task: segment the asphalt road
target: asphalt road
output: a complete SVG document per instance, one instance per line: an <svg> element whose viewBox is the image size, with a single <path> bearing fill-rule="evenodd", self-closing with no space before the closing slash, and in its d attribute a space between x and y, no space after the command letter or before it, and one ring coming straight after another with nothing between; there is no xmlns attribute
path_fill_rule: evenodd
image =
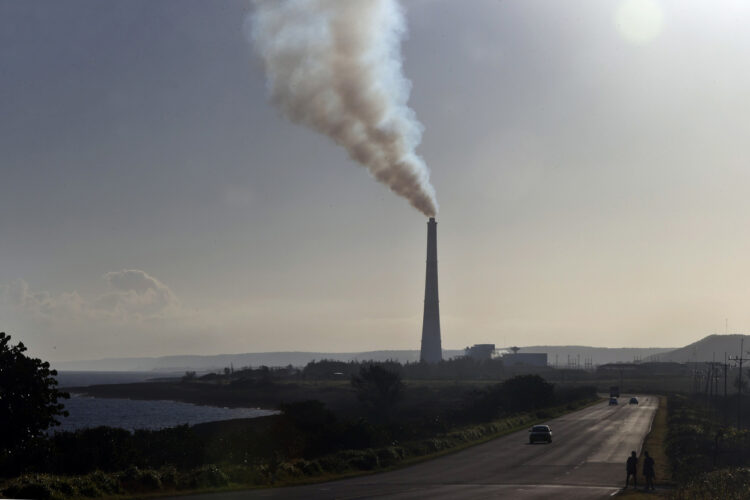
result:
<svg viewBox="0 0 750 500"><path fill-rule="evenodd" d="M446 456L394 471L313 485L189 496L190 500L286 499L354 499L377 498L412 499L475 499L496 498L529 499L595 499L606 498L618 492L625 480L625 461L633 449L639 453L642 442L649 429L658 404L657 398L650 396L638 397L640 405L627 405L630 396L623 395L618 406L610 406L605 402L547 422L553 430L553 443L528 445L528 432L522 431Z"/></svg>

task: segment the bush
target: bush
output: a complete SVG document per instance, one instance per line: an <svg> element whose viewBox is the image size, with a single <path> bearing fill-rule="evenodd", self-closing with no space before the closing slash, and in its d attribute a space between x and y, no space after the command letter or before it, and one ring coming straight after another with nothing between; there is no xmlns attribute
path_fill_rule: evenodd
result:
<svg viewBox="0 0 750 500"><path fill-rule="evenodd" d="M191 488L205 488L226 486L229 482L228 476L215 465L207 465L190 471L188 483Z"/></svg>
<svg viewBox="0 0 750 500"><path fill-rule="evenodd" d="M375 470L379 465L378 457L374 450L370 449L365 450L360 450L348 452L341 452L341 454L351 468L362 470Z"/></svg>
<svg viewBox="0 0 750 500"><path fill-rule="evenodd" d="M371 417L379 421L387 421L395 406L402 397L404 392L404 385L401 380L401 376L399 372L376 364L362 365L358 375L351 376L351 385L357 392L357 398L365 405Z"/></svg>
<svg viewBox="0 0 750 500"><path fill-rule="evenodd" d="M683 500L716 499L729 500L740 500L747 499L750 488L750 469L746 468L737 468L735 469L727 469L715 471L700 475L685 486L676 491L673 497Z"/></svg>
<svg viewBox="0 0 750 500"><path fill-rule="evenodd" d="M401 460L405 457L405 452L403 448L395 446L388 446L390 447L380 448L376 450L377 458L381 466L388 466L396 463Z"/></svg>
<svg viewBox="0 0 750 500"><path fill-rule="evenodd" d="M142 492L155 491L161 489L161 479L158 472L151 470L143 470L133 466L119 474L120 483L123 489L130 492Z"/></svg>
<svg viewBox="0 0 750 500"><path fill-rule="evenodd" d="M301 470L304 475L311 476L317 476L322 474L323 470L319 462L316 460L309 461L305 460L301 460L301 461L297 463L297 467Z"/></svg>
<svg viewBox="0 0 750 500"><path fill-rule="evenodd" d="M64 498L68 496L81 496L75 486L76 480L72 479L55 477L45 474L32 474L19 477L9 482L1 493L3 498L24 498L45 500L50 499L54 500Z"/></svg>
<svg viewBox="0 0 750 500"><path fill-rule="evenodd" d="M24 482L24 483L12 485L3 491L3 495L9 498L20 498L40 500L46 500L52 498L52 492L47 484L40 482Z"/></svg>

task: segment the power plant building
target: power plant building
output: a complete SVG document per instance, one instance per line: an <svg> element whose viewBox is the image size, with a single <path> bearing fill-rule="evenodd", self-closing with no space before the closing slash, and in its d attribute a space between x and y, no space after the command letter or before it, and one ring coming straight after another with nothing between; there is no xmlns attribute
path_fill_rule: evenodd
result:
<svg viewBox="0 0 750 500"><path fill-rule="evenodd" d="M442 361L442 354L439 309L438 288L437 247L437 224L433 216L427 222L427 250L426 273L423 323L420 356L420 362L435 363Z"/></svg>
<svg viewBox="0 0 750 500"><path fill-rule="evenodd" d="M470 358L478 360L487 360L492 359L496 351L495 344L476 344L472 346L465 349L465 355Z"/></svg>

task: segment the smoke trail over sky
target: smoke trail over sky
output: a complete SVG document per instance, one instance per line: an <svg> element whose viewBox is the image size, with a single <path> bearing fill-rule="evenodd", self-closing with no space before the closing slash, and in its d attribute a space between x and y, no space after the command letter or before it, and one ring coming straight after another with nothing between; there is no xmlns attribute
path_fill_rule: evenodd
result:
<svg viewBox="0 0 750 500"><path fill-rule="evenodd" d="M422 126L407 104L411 83L403 76L400 44L407 31L402 8L396 0L256 0L251 25L252 39L265 64L271 97L287 118L327 135L347 150L351 158L367 167L374 177L408 200L413 206L428 216L436 215L437 207L434 189L429 180L429 169L414 150L421 140Z"/></svg>

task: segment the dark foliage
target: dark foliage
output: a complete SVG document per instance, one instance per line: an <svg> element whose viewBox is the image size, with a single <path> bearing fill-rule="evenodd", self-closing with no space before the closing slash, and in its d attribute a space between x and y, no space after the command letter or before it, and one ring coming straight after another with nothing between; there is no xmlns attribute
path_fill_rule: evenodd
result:
<svg viewBox="0 0 750 500"><path fill-rule="evenodd" d="M467 442L477 437L470 432L465 436L455 429L464 424L486 423L497 417L526 412L524 419L535 418L527 413L535 410L538 419L543 408L590 398L594 393L594 388L572 388L555 392L553 385L536 376L519 376L485 388L469 392L470 386L447 383L403 386L399 373L374 364L358 365L360 371L351 379L355 390L332 383L340 398L348 398L355 404L355 392L368 410L361 417L333 412L325 403L315 400L301 401L280 405L281 415L178 427L154 431L140 430L135 432L103 427L36 437L15 455L12 464L5 470L6 476L32 472L47 472L57 474L85 474L97 470L107 473L120 471L120 482L129 492L138 485L153 489L177 480L171 474L150 477L151 471L172 467L178 476L188 474L196 477L196 484L220 484L226 479L211 468L197 475L190 472L207 464L237 467L250 465L270 483L290 472L289 464L294 462L294 474L314 475L321 470L336 471L337 467L369 470L400 460L408 443L432 443L421 452L417 448L407 453L431 453L450 446L451 439ZM173 384L177 389L206 384L218 391L228 390L233 383L267 386L261 370L246 373L260 376L218 385L195 382ZM493 424L486 424L488 435L497 431Z"/></svg>
<svg viewBox="0 0 750 500"><path fill-rule="evenodd" d="M474 391L465 399L462 411L454 415L457 419L472 422L479 422L493 419L503 415L543 408L552 406L559 402L555 394L554 385L547 382L541 377L537 375L521 375L492 386L482 391ZM578 400L579 396L590 397L590 394L595 392L594 388L589 388L573 395Z"/></svg>
<svg viewBox="0 0 750 500"><path fill-rule="evenodd" d="M10 344L11 337L0 332L0 430L0 449L5 454L12 454L15 449L23 446L50 427L59 425L58 416L67 416L64 405L57 400L68 398L68 394L57 389L56 370L50 370L49 363L36 358L31 358L24 354L27 349L20 341L16 346Z"/></svg>
<svg viewBox="0 0 750 500"><path fill-rule="evenodd" d="M381 427L375 426L362 419L351 421L341 421L319 401L311 400L282 406L282 417L276 420L273 429L274 441L279 452L286 458L312 458L339 450L368 448L388 441L389 434Z"/></svg>
<svg viewBox="0 0 750 500"><path fill-rule="evenodd" d="M351 382L357 393L357 398L365 404L371 414L378 420L383 421L388 419L395 406L403 395L404 387L399 373L388 369L380 365L371 364L362 366L358 375L352 375Z"/></svg>
<svg viewBox="0 0 750 500"><path fill-rule="evenodd" d="M709 471L730 467L750 466L750 431L723 424L720 416L700 398L675 395L668 399L668 431L666 441L666 451L672 465L674 478L680 482L685 482Z"/></svg>
<svg viewBox="0 0 750 500"><path fill-rule="evenodd" d="M498 379L502 378L506 375L501 359L481 360L465 357L459 357L437 363L429 363L417 362L402 364L395 361L376 362L372 361L352 361L348 362L329 360L312 361L306 365L302 372L303 377L309 379L326 380L347 379L359 374L360 370L365 366L378 365L389 371L400 374L403 378L413 380L475 380Z"/></svg>

